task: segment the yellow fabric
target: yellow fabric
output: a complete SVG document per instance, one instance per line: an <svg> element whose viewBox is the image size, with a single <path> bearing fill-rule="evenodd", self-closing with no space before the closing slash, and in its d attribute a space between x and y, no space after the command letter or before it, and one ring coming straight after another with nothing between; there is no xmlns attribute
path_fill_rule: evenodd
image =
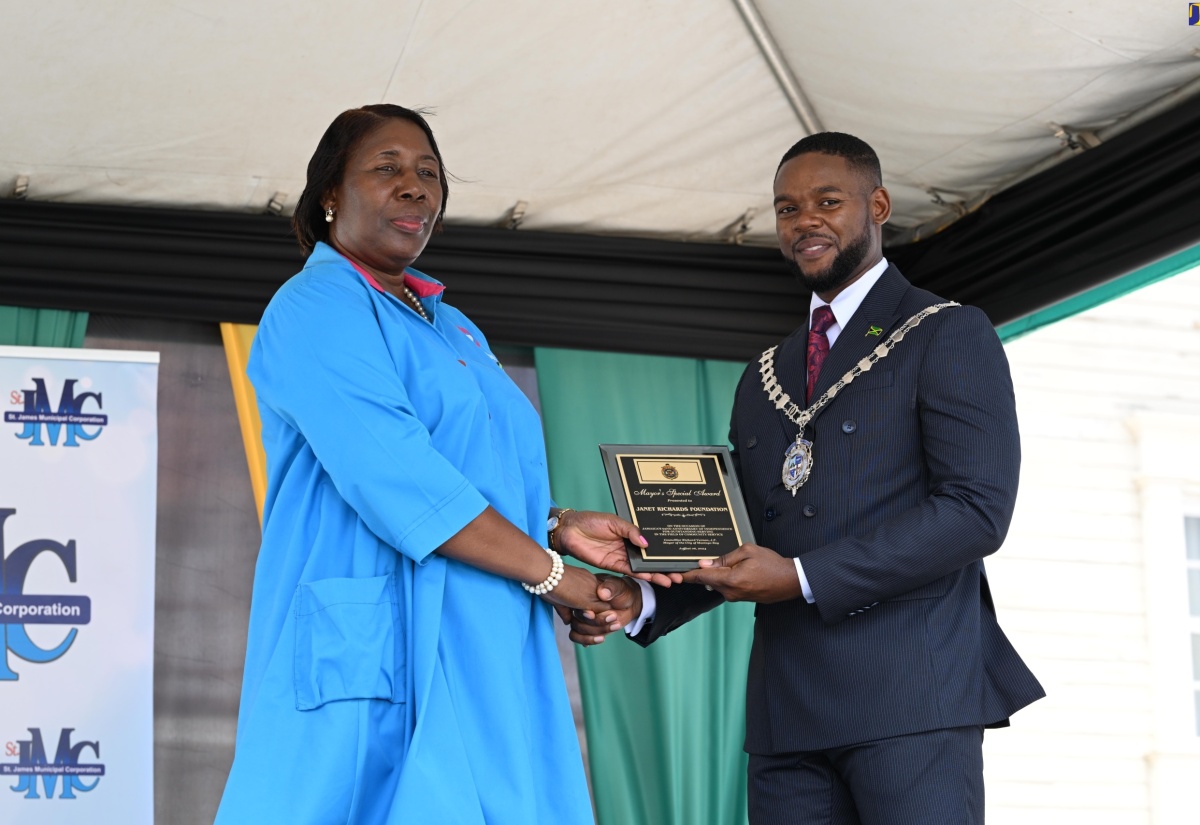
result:
<svg viewBox="0 0 1200 825"><path fill-rule="evenodd" d="M266 459L261 437L261 426L254 389L246 375L246 369L250 351L257 329L256 325L221 323L220 327L228 363L233 391L255 500L261 525L267 482Z"/></svg>

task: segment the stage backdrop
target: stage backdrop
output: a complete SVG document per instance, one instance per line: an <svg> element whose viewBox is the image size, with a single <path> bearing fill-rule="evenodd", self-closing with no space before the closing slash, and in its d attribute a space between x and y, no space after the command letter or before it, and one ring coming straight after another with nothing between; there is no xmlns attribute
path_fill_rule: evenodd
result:
<svg viewBox="0 0 1200 825"><path fill-rule="evenodd" d="M153 822L153 645L157 430L157 353L0 346L0 589L0 822L8 824L66 825L104 823L139 825Z"/></svg>
<svg viewBox="0 0 1200 825"><path fill-rule="evenodd" d="M753 604L722 605L644 650L617 634L602 645L577 651L589 751L593 796L600 825L735 825L746 822L746 758L743 752L746 671L753 629ZM734 362L538 348L535 359L547 442L552 491L560 506L612 511L612 502L597 445L602 443L726 445L734 390L745 365Z"/></svg>

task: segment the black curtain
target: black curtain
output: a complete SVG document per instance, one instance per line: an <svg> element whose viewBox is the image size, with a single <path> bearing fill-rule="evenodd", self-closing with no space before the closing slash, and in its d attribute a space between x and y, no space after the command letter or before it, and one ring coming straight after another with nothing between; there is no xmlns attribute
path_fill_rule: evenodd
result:
<svg viewBox="0 0 1200 825"><path fill-rule="evenodd" d="M455 226L433 239L417 266L448 285L447 299L471 316L496 344L555 346L746 360L784 336L804 318L808 300L784 269L777 250L742 246ZM1200 98L1195 99L1003 192L975 212L929 240L886 251L911 280L947 298L981 306L996 324L1013 320L1200 242ZM284 218L260 215L0 200L0 303L182 320L257 322L275 289L303 264Z"/></svg>
<svg viewBox="0 0 1200 825"><path fill-rule="evenodd" d="M888 256L909 276L935 293L984 308L995 324L1012 321L1200 243L1200 96L1000 193L973 213L927 241L888 250Z"/></svg>
<svg viewBox="0 0 1200 825"><path fill-rule="evenodd" d="M468 314L496 344L549 346L744 359L790 331L807 310L807 300L781 266L778 251L760 248L460 226L452 226L432 240L416 266L447 284L447 300ZM285 218L260 215L0 200L0 303L185 320L256 323L275 290L304 264Z"/></svg>

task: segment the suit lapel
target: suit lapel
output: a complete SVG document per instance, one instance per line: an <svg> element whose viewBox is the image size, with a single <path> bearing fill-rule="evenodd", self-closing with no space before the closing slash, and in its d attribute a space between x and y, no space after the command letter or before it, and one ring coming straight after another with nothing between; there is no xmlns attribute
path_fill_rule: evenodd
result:
<svg viewBox="0 0 1200 825"><path fill-rule="evenodd" d="M774 364L775 373L780 385L791 397L793 401L803 407L807 376L806 367L808 325L807 321L780 344L775 353ZM777 411L776 417L789 442L796 437L796 425L781 411ZM774 407L760 386L764 401Z"/></svg>
<svg viewBox="0 0 1200 825"><path fill-rule="evenodd" d="M814 399L818 398L855 364L886 338L904 319L898 309L903 296L911 286L894 265L889 265L839 335L826 358L816 385ZM807 318L805 323L781 343L775 354L775 372L780 384L796 403L804 407L804 395L807 382L807 351L808 325ZM789 440L795 437L796 425L780 410L775 417ZM867 334L873 325L882 329L878 336ZM763 402L770 403L764 394Z"/></svg>
<svg viewBox="0 0 1200 825"><path fill-rule="evenodd" d="M890 332L904 320L898 309L904 295L911 286L894 265L889 265L869 292L847 324L841 331L822 365L812 400L816 400L859 361L884 340ZM881 328L879 335L868 334L872 327Z"/></svg>

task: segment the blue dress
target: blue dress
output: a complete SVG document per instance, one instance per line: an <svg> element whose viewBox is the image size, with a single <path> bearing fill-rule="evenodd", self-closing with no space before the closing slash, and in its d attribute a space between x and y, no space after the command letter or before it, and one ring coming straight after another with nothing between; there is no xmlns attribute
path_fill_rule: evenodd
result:
<svg viewBox="0 0 1200 825"><path fill-rule="evenodd" d="M410 269L408 280L435 321L432 326L330 247L319 242L301 272L281 287L264 314L247 369L257 392L269 469L263 540L256 567L235 757L216 821L218 825L435 823L439 825L522 825L594 822L554 636L551 608L512 582L433 552L489 505L544 546L550 498L541 420L492 355L482 334L462 313L441 302L442 285Z"/></svg>

